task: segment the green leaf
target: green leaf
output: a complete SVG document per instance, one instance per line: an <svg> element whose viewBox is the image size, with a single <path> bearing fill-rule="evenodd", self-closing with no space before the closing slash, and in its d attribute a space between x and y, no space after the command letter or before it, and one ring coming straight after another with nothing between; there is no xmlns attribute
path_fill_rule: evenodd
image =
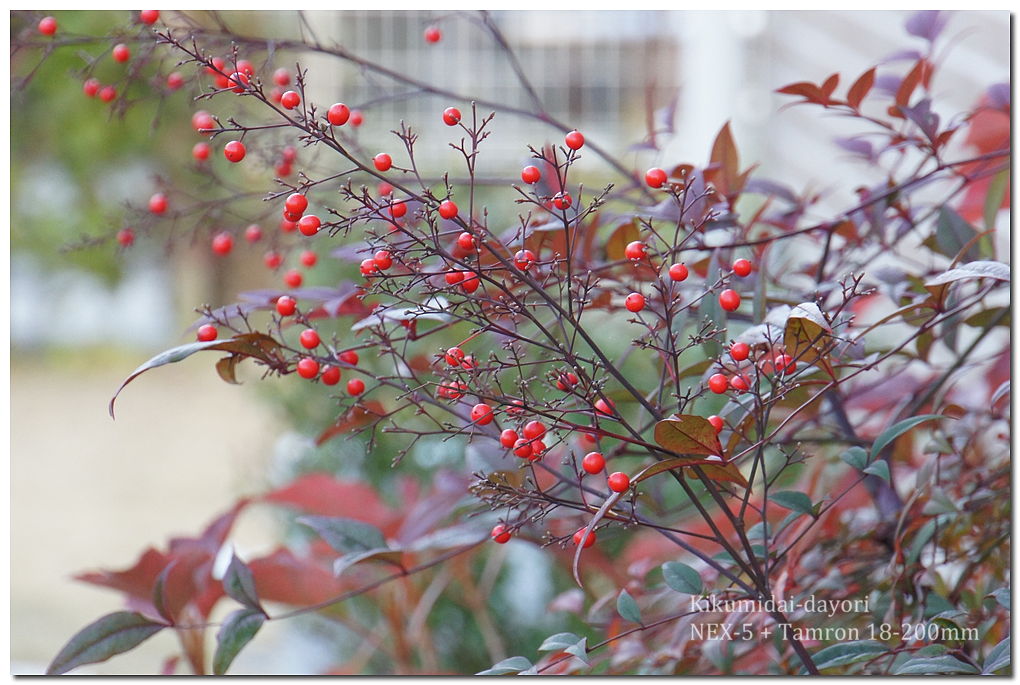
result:
<svg viewBox="0 0 1020 685"><path fill-rule="evenodd" d="M826 647L815 653L812 658L819 670L841 666L871 659L890 650L886 644L873 640L857 641L837 644Z"/></svg>
<svg viewBox="0 0 1020 685"><path fill-rule="evenodd" d="M630 594L625 590L621 590L617 600L617 610L621 617L631 622L635 623L642 624L640 610L636 602Z"/></svg>
<svg viewBox="0 0 1020 685"><path fill-rule="evenodd" d="M868 452L861 447L855 446L845 451L841 456L841 460L857 470L863 470L868 462Z"/></svg>
<svg viewBox="0 0 1020 685"><path fill-rule="evenodd" d="M811 500L806 494L795 491L781 491L770 493L770 499L780 506L793 511L813 516L813 506Z"/></svg>
<svg viewBox="0 0 1020 685"><path fill-rule="evenodd" d="M568 647L577 643L583 639L577 635L569 632L564 632L552 635L546 638L538 649L539 652L552 651L563 651Z"/></svg>
<svg viewBox="0 0 1020 685"><path fill-rule="evenodd" d="M703 591L703 584L699 573L692 567L681 562L667 562L661 566L665 582L672 590L691 595L701 595Z"/></svg>
<svg viewBox="0 0 1020 685"><path fill-rule="evenodd" d="M890 481L890 473L888 463L884 460L878 459L863 469L863 473L874 475L882 479L889 484Z"/></svg>
<svg viewBox="0 0 1020 685"><path fill-rule="evenodd" d="M124 611L120 611L102 617L75 634L54 659L47 669L47 675L57 675L65 673L76 667L86 664L101 662L113 656L127 651L138 645L168 625L152 621L139 613Z"/></svg>
<svg viewBox="0 0 1020 685"><path fill-rule="evenodd" d="M233 554L231 560L225 573L222 582L223 587L226 594L243 605L253 609L262 610L257 594L253 575L249 567Z"/></svg>
<svg viewBox="0 0 1020 685"><path fill-rule="evenodd" d="M245 608L236 611L229 614L217 634L217 645L213 660L213 671L215 675L223 675L227 670L239 652L255 635L264 623L266 616L261 610Z"/></svg>
<svg viewBox="0 0 1020 685"><path fill-rule="evenodd" d="M195 353L204 350L226 351L243 358L248 357L255 358L265 362L280 362L278 353L280 346L276 340L262 333L246 333L227 339L190 343L167 350L153 357L133 371L123 382L109 402L109 414L114 418L114 406L117 398L127 385L144 372L164 365L181 361Z"/></svg>
<svg viewBox="0 0 1020 685"><path fill-rule="evenodd" d="M1007 610L1011 611L1011 599L1010 588L1004 587L991 592L988 596L992 596L997 602Z"/></svg>
<svg viewBox="0 0 1020 685"><path fill-rule="evenodd" d="M990 650L985 660L981 671L986 674L990 674L1007 667L1011 665L1010 642L1010 637L1007 637Z"/></svg>
<svg viewBox="0 0 1020 685"><path fill-rule="evenodd" d="M336 576L339 576L349 568L364 561L374 560L386 562L398 567L403 568L402 564L403 552L385 547L347 554L334 561L333 571Z"/></svg>
<svg viewBox="0 0 1020 685"><path fill-rule="evenodd" d="M912 417L896 423L882 432L874 442L871 449L869 461L873 461L882 451L889 444L902 435L921 423L928 421L946 418L945 416L937 414L929 414Z"/></svg>
<svg viewBox="0 0 1020 685"><path fill-rule="evenodd" d="M953 260L968 242L975 238L976 232L972 226L956 212L947 206L942 206L939 213L935 236L936 242L941 254ZM964 258L970 261L980 259L980 253L977 244L971 244L964 254Z"/></svg>
<svg viewBox="0 0 1020 685"><path fill-rule="evenodd" d="M1009 169L1003 169L993 177L988 186L983 211L983 216L984 226L986 230L994 230L996 217L1002 205L1006 190L1009 184Z"/></svg>
<svg viewBox="0 0 1020 685"><path fill-rule="evenodd" d="M477 673L474 675L502 675L519 673L532 667L532 663L526 658L522 656L515 656L503 660L494 665L489 669Z"/></svg>
<svg viewBox="0 0 1020 685"><path fill-rule="evenodd" d="M373 551L388 548L383 533L375 526L355 519L338 517L312 516L298 517L298 522L311 528L334 549L343 553L359 553Z"/></svg>
<svg viewBox="0 0 1020 685"><path fill-rule="evenodd" d="M893 675L957 674L978 674L978 669L950 655L944 655L936 657L924 657L911 659L897 668Z"/></svg>

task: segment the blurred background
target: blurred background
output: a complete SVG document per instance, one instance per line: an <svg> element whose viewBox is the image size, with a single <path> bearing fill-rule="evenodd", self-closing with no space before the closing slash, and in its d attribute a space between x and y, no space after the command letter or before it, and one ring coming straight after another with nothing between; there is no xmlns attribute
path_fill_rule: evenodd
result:
<svg viewBox="0 0 1020 685"><path fill-rule="evenodd" d="M72 581L70 575L89 568L127 568L146 545L162 545L171 535L196 532L240 495L255 493L290 476L296 463L343 464L351 446L314 450L310 439L329 417L302 413L303 391L289 378L237 387L221 383L208 363L188 363L165 367L130 386L121 401L116 422L107 415L107 401L125 375L155 352L191 340L196 304L225 304L240 290L258 286L261 250L242 250L226 271L214 277L204 240L173 249L152 240L122 251L109 239L124 223L126 206L142 207L163 179L186 174L195 137L189 123L197 87L140 103L119 117L81 92L85 63L107 53L112 41L58 51L43 61L40 49L12 50L11 135L11 256L12 660L15 673L39 673L72 633L120 601L113 593ZM868 170L831 141L845 132L839 119L794 107L774 90L794 81L819 82L840 71L843 89L872 64L903 68L922 41L903 30L907 12L527 12L491 12L487 18L501 29L547 110L635 169L706 161L715 133L729 119L744 165L759 162L762 175L823 193L823 207L846 207ZM252 35L302 36L341 44L357 56L452 91L525 109L531 105L502 52L494 48L476 13L350 11L297 13L225 13L232 23ZM339 97L364 109L367 121L359 132L367 150L387 139L400 119L421 129L421 157L442 165L454 158L435 113L451 103L319 55L301 62L311 73L306 97L326 105ZM937 98L948 118L974 105L989 84L1009 81L1010 15L1000 12L949 12ZM296 639L287 624L266 626L259 643L280 648L244 651L236 663L235 673L310 673L327 666L306 636ZM563 132L508 113L500 113L480 173L503 174L527 160L526 146L559 139ZM171 635L161 635L128 654L87 669L95 673L150 673L174 647ZM105 35L131 25L133 12L53 12L67 33ZM279 531L268 513L246 513L235 538L250 553L269 551ZM44 13L11 14L11 39L32 29ZM649 125L661 129L671 122L676 135L659 137L660 150L646 149ZM596 184L612 175L594 156L588 172ZM422 41L422 30L433 23L444 33L437 46Z"/></svg>

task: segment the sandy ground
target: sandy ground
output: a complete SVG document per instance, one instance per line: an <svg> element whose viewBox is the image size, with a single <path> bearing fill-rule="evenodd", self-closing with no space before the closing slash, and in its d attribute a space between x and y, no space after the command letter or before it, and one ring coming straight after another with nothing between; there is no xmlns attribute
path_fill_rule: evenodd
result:
<svg viewBox="0 0 1020 685"><path fill-rule="evenodd" d="M121 395L116 422L107 415L107 403L118 382L139 360L127 357L109 362L75 362L73 366L13 355L11 373L11 657L13 673L39 673L73 633L102 614L122 608L118 593L71 580L72 573L99 567L118 569L130 566L147 545L163 546L171 535L198 533L206 523L229 506L238 495L258 491L273 442L280 430L269 407L258 400L253 388L225 385L203 360L164 367L139 378ZM177 652L175 638L162 633L134 651L87 669L96 674L155 674L165 658ZM237 532L240 540L272 539L274 528L267 514L253 511L243 517ZM274 635L257 638L268 643Z"/></svg>

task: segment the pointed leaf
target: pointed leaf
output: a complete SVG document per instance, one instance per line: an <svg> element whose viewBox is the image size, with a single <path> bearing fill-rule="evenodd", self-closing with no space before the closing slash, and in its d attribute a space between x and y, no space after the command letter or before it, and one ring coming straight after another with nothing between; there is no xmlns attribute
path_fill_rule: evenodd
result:
<svg viewBox="0 0 1020 685"><path fill-rule="evenodd" d="M297 518L298 522L311 528L331 546L338 551L345 553L356 553L379 550L388 548L383 533L376 527L370 524L350 518L313 516L306 516Z"/></svg>
<svg viewBox="0 0 1020 685"><path fill-rule="evenodd" d="M773 502L783 507L793 511L808 515L813 516L813 506L810 498L805 493L794 491L780 491L769 494L769 496Z"/></svg>
<svg viewBox="0 0 1020 685"><path fill-rule="evenodd" d="M680 415L660 421L655 425L654 438L658 445L677 454L688 454L712 456L718 456L722 454L722 447L714 428L705 417L693 415Z"/></svg>
<svg viewBox="0 0 1020 685"><path fill-rule="evenodd" d="M937 298L941 298L943 292L948 284L958 281L982 278L987 278L1004 282L1010 282L1011 274L1009 266L998 261L973 261L955 267L925 282L925 288Z"/></svg>
<svg viewBox="0 0 1020 685"><path fill-rule="evenodd" d="M235 555L233 555L222 580L224 591L233 599L250 608L262 611L256 590L255 580L249 567Z"/></svg>
<svg viewBox="0 0 1020 685"><path fill-rule="evenodd" d="M784 329L784 342L786 353L808 364L822 363L827 364L828 351L827 350L832 331L831 327L816 304L812 302L798 304L791 310Z"/></svg>
<svg viewBox="0 0 1020 685"><path fill-rule="evenodd" d="M711 181L723 195L729 196L738 191L739 161L738 152L730 128L728 121L718 133L713 144L710 159L711 164L717 167L711 175Z"/></svg>
<svg viewBox="0 0 1020 685"><path fill-rule="evenodd" d="M401 563L403 556L402 552L385 547L347 554L338 559L334 562L333 571L336 576L340 576L344 571L353 566L364 561L374 560L387 562L398 567L403 568Z"/></svg>
<svg viewBox="0 0 1020 685"><path fill-rule="evenodd" d="M698 596L703 593L703 584L699 573L693 568L681 562L666 562L661 568L665 582L673 590L686 594Z"/></svg>
<svg viewBox="0 0 1020 685"><path fill-rule="evenodd" d="M819 670L850 664L871 659L889 651L889 646L874 640L862 640L852 642L836 644L822 649L812 655L812 659Z"/></svg>
<svg viewBox="0 0 1020 685"><path fill-rule="evenodd" d="M977 668L950 655L943 656L914 658L907 661L895 670L893 675L962 674L975 674L979 672Z"/></svg>
<svg viewBox="0 0 1020 685"><path fill-rule="evenodd" d="M568 632L563 632L552 635L546 638L537 651L543 652L548 651L564 651L566 648L579 642L583 639L575 634Z"/></svg>
<svg viewBox="0 0 1020 685"><path fill-rule="evenodd" d="M874 442L870 454L870 460L876 459L883 449L893 441L902 435L921 423L933 420L943 419L948 417L936 414L929 414L912 417L899 422L883 431Z"/></svg>
<svg viewBox="0 0 1020 685"><path fill-rule="evenodd" d="M256 634L262 626L266 619L261 610L245 608L231 613L226 619L217 634L217 645L213 660L213 671L215 675L224 675L239 652Z"/></svg>
<svg viewBox="0 0 1020 685"><path fill-rule="evenodd" d="M876 476L888 483L890 482L890 472L888 464L885 460L878 459L862 470L864 473Z"/></svg>
<svg viewBox="0 0 1020 685"><path fill-rule="evenodd" d="M1006 637L990 650L985 660L981 671L986 674L990 674L1007 667L1011 665L1010 642L1010 637Z"/></svg>
<svg viewBox="0 0 1020 685"><path fill-rule="evenodd" d="M65 673L78 666L105 661L113 656L127 651L138 645L168 625L155 622L138 613L125 611L121 611L104 616L81 630L71 639L54 659L47 669L47 675L57 675Z"/></svg>
<svg viewBox="0 0 1020 685"><path fill-rule="evenodd" d="M860 76L848 90L847 100L851 107L858 109L865 96L869 93L874 83L876 68L873 67Z"/></svg>
<svg viewBox="0 0 1020 685"><path fill-rule="evenodd" d="M520 673L532 667L532 663L527 658L520 656L515 656L503 660L494 665L489 669L477 673L474 675L503 675Z"/></svg>
<svg viewBox="0 0 1020 685"><path fill-rule="evenodd" d="M862 470L867 466L868 460L868 452L859 446L854 446L845 451L841 456L841 460L857 470Z"/></svg>
<svg viewBox="0 0 1020 685"><path fill-rule="evenodd" d="M624 619L634 623L642 624L640 610L636 602L630 594L625 589L620 592L617 601L617 611Z"/></svg>

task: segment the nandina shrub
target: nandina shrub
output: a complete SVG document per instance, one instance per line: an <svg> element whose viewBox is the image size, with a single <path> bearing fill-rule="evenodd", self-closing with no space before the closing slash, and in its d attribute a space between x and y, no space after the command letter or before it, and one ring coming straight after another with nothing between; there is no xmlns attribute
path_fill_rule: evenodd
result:
<svg viewBox="0 0 1020 685"><path fill-rule="evenodd" d="M289 485L239 501L198 536L146 551L133 568L79 576L125 593L129 608L104 616L73 637L49 667L56 674L127 651L158 631L173 630L193 671L223 673L264 623L315 613L365 636L384 624L364 649L346 650L336 672L635 673L993 673L1009 667L1008 267L994 240L998 210L1008 205L1010 103L1006 86L994 85L972 111L947 117L936 104L943 16L920 12L906 28L924 47L904 63L780 87L793 103L852 121L860 133L841 143L867 160L883 181L860 187L856 204L823 216L820 198L758 175L724 124L707 160L634 170L584 134L584 122L561 122L535 103L535 139L520 141L528 165L494 172L483 161L502 107L418 81L315 40L252 38L225 20L146 11L116 37L137 65L115 85L91 84L94 60L82 72L83 90L123 112L141 98L183 88L192 94L196 177L138 203L91 249L193 238L224 261L249 244L265 247L266 287L199 310L194 342L170 349L131 372L124 385L151 369L212 351L217 374L232 384L242 361L303 388L295 419L317 431L317 444L362 438L368 483L311 468ZM373 112L359 103L316 102L307 95L317 75L301 66L310 55L331 57L448 101L434 115L448 127L460 167L426 176L415 122L390 122L394 136L385 150L364 149L357 128ZM557 633L513 634L510 607L491 598L500 563L529 546L543 549L561 593L548 607L567 616ZM295 535L268 557L231 560L222 576L213 567L237 516L258 503L297 511ZM53 51L88 41L21 12L11 28L21 48ZM598 159L618 177L592 188L581 182ZM510 60L514 50L484 13L477 23ZM441 50L442 30L430 25L422 38ZM399 483L396 503L380 496L382 482ZM406 456L439 452L440 469ZM223 604L231 610L221 622L210 618ZM437 618L458 620L455 636Z"/></svg>

